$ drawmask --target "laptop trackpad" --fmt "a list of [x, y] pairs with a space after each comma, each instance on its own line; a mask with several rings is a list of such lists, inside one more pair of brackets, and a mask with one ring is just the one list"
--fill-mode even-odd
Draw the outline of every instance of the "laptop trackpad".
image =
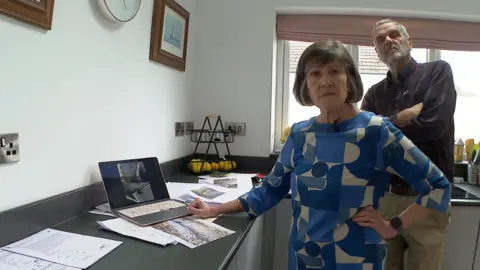
[[135, 217], [133, 220], [138, 223], [145, 226], [150, 225], [171, 219], [172, 219], [185, 216], [190, 215], [186, 205], [181, 207], [178, 207], [167, 210], [138, 217]]

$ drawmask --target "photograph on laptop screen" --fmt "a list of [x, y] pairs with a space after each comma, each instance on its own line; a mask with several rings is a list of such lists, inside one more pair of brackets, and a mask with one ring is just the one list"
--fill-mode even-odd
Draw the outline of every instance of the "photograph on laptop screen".
[[170, 235], [180, 243], [190, 248], [195, 248], [235, 233], [234, 231], [227, 229], [216, 224], [192, 217], [186, 217], [182, 218], [179, 218], [163, 222], [153, 225], [153, 227]]
[[151, 200], [153, 197], [153, 193], [149, 182], [146, 177], [147, 172], [144, 163], [141, 161], [135, 162], [123, 163], [117, 164], [118, 170], [124, 191], [125, 195], [127, 199], [136, 203], [140, 203]]

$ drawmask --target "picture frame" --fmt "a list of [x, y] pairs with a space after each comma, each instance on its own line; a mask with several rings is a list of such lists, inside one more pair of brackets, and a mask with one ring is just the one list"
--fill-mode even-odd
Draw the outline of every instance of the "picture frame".
[[16, 19], [35, 26], [47, 30], [51, 30], [52, 26], [53, 17], [55, 0], [0, 0], [0, 12], [6, 15]]
[[189, 12], [173, 0], [155, 0], [153, 9], [149, 59], [156, 62], [163, 64], [180, 71], [184, 72], [186, 68], [188, 36], [189, 20], [190, 15]]

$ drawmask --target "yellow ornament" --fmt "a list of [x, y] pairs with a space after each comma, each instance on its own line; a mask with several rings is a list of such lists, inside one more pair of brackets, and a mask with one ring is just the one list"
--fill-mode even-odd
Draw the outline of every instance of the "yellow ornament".
[[287, 127], [283, 129], [281, 137], [281, 142], [284, 143], [285, 143], [291, 131], [291, 126], [287, 126]]

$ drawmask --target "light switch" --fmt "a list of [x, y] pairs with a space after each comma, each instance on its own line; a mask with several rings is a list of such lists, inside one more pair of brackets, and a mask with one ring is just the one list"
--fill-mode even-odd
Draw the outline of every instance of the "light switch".
[[19, 133], [10, 133], [6, 134], [0, 134], [0, 164], [19, 162], [20, 158], [19, 137]]

